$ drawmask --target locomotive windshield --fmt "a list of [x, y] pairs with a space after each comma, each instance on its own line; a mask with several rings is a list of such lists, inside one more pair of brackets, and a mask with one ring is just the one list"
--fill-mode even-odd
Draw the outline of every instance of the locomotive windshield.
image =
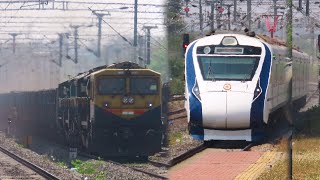
[[98, 92], [101, 94], [124, 94], [125, 92], [125, 78], [100, 78], [98, 82]]
[[158, 92], [158, 78], [155, 78], [135, 77], [130, 79], [130, 90], [131, 94], [157, 94]]
[[259, 61], [259, 57], [249, 57], [229, 56], [199, 56], [198, 59], [202, 75], [204, 80], [213, 80], [211, 81], [220, 80], [224, 80], [229, 81], [227, 80], [244, 81], [251, 80], [257, 67]]

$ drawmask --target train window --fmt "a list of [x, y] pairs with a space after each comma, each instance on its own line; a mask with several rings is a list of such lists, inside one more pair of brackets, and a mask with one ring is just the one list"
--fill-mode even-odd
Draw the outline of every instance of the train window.
[[158, 78], [153, 78], [139, 77], [135, 77], [130, 79], [130, 93], [133, 94], [157, 94], [158, 92]]
[[98, 90], [99, 94], [124, 94], [126, 90], [125, 89], [125, 78], [107, 78], [103, 77], [98, 80]]
[[227, 80], [244, 81], [251, 80], [257, 67], [259, 61], [259, 57], [248, 57], [216, 56], [199, 56], [199, 63], [202, 75], [204, 80]]

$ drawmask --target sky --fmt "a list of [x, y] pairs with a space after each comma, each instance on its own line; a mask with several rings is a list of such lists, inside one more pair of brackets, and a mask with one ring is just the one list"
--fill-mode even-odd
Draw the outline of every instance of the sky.
[[[102, 41], [108, 41], [120, 34], [128, 39], [133, 38], [134, 6], [134, 0], [124, 0], [120, 1], [114, 0], [92, 0], [88, 1], [80, 0], [68, 0], [68, 5], [61, 0], [53, 2], [49, 0], [40, 5], [40, 9], [51, 9], [54, 7], [55, 10], [37, 10], [39, 7], [39, 2], [21, 1], [21, 3], [11, 3], [8, 1], [0, 0], [0, 42], [4, 43], [12, 37], [8, 33], [16, 33], [20, 34], [15, 38], [22, 40], [16, 42], [29, 41], [26, 39], [38, 39], [48, 41], [59, 38], [57, 33], [67, 33], [74, 34], [74, 29], [70, 26], [81, 26], [79, 29], [79, 35], [83, 40], [90, 41], [95, 41], [98, 29], [97, 24], [97, 16], [92, 13], [89, 8], [99, 13], [106, 14], [103, 16], [102, 31]], [[143, 35], [145, 34], [143, 26], [148, 25], [157, 26], [157, 28], [152, 30], [152, 34], [159, 36], [164, 36], [165, 31], [164, 18], [165, 15], [164, 0], [138, 0], [138, 34]], [[63, 12], [63, 6], [69, 9]], [[77, 9], [82, 11], [74, 11]]]
[[[60, 83], [77, 74], [99, 66], [112, 63], [106, 61], [107, 50], [113, 49], [109, 46], [120, 46], [121, 54], [127, 54], [128, 57], [132, 57], [133, 47], [128, 45], [129, 43], [133, 44], [134, 24], [134, 0], [54, 0], [40, 1], [43, 2], [39, 5], [39, 0], [10, 1], [0, 0], [0, 92], [17, 91], [25, 91], [54, 88]], [[166, 38], [165, 11], [166, 0], [138, 0], [138, 35], [145, 36], [146, 34], [144, 26], [156, 26], [151, 31], [152, 41], [161, 44], [157, 46], [165, 46], [164, 42], [160, 41]], [[98, 18], [91, 10], [98, 14], [104, 14], [101, 31], [102, 36], [101, 41], [101, 57], [94, 56], [97, 51]], [[78, 37], [77, 41], [78, 57], [78, 63], [75, 63], [75, 27], [78, 27]], [[62, 67], [58, 66], [60, 51], [59, 33], [63, 36], [62, 47]], [[13, 43], [13, 35], [16, 39], [16, 44]], [[126, 58], [122, 60], [132, 61], [132, 59]]]

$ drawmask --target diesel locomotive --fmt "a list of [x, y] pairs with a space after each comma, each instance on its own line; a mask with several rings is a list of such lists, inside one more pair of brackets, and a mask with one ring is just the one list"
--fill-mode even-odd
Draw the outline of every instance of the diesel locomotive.
[[0, 95], [2, 120], [8, 114], [10, 114], [10, 109], [13, 105], [17, 109], [18, 117], [15, 123], [20, 134], [38, 134], [50, 136], [52, 138], [60, 136], [72, 147], [81, 148], [89, 152], [107, 156], [148, 156], [160, 151], [163, 139], [164, 129], [163, 107], [162, 96], [162, 84], [160, 74], [152, 70], [141, 67], [134, 63], [126, 62], [105, 66], [101, 66], [80, 74], [71, 79], [60, 84], [57, 89], [32, 92], [13, 92]]

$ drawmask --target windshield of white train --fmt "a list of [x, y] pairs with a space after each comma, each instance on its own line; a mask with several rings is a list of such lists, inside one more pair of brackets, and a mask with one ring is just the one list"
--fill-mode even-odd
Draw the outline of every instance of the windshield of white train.
[[252, 78], [258, 65], [260, 57], [239, 56], [233, 55], [235, 56], [198, 56], [198, 60], [202, 75], [204, 80], [217, 81], [250, 81]]

